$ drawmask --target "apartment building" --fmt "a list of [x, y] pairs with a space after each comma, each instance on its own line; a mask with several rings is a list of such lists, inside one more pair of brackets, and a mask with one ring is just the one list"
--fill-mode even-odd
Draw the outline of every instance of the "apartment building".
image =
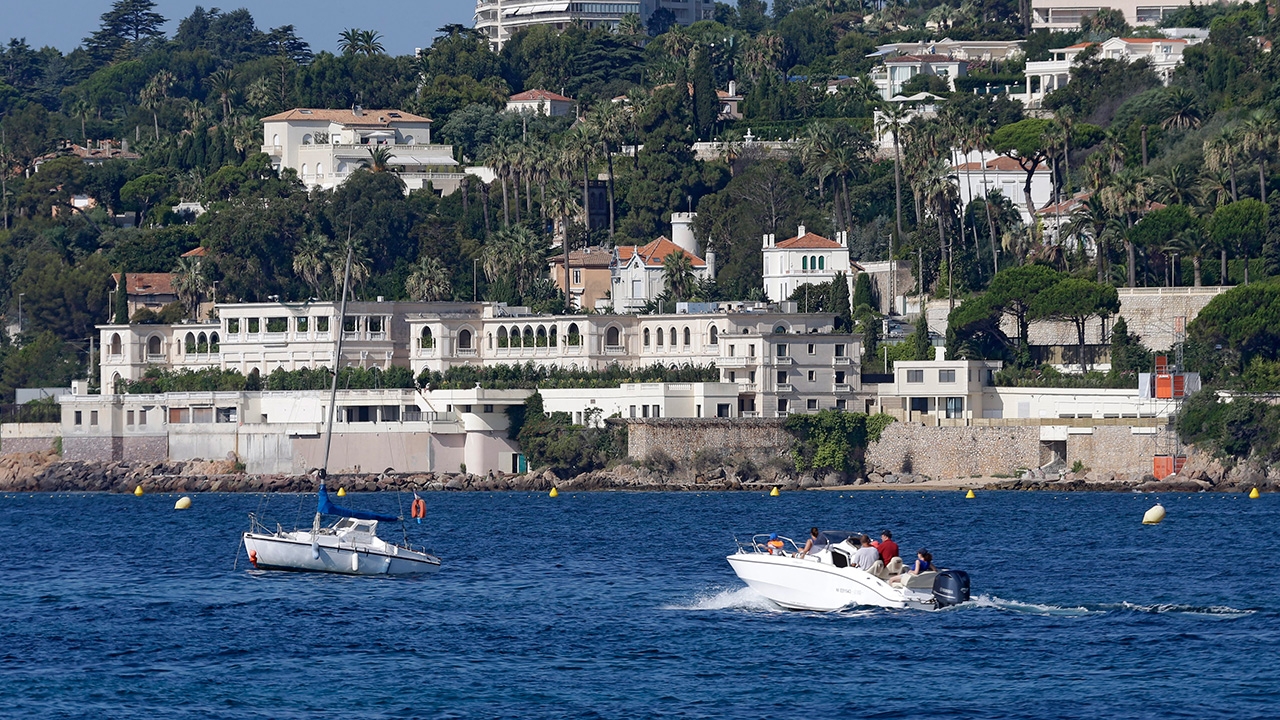
[[535, 26], [549, 26], [561, 31], [575, 23], [588, 28], [615, 28], [626, 15], [637, 15], [643, 23], [647, 23], [654, 13], [661, 9], [669, 10], [678, 25], [689, 25], [700, 20], [714, 20], [715, 0], [595, 0], [587, 2], [549, 2], [545, 0], [477, 0], [473, 27], [489, 38], [492, 49], [499, 50], [516, 32]]

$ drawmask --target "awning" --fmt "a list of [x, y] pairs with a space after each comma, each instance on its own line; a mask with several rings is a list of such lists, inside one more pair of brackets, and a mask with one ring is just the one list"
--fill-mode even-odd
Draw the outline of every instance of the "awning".
[[374, 138], [393, 138], [397, 135], [394, 131], [384, 130], [375, 130], [362, 135], [363, 137]]
[[561, 3], [544, 3], [519, 7], [513, 10], [504, 12], [504, 17], [523, 16], [532, 15], [540, 13], [565, 12], [569, 9], [570, 3], [565, 2]]
[[388, 163], [389, 165], [422, 166], [451, 166], [459, 164], [450, 156], [424, 153], [394, 152]]

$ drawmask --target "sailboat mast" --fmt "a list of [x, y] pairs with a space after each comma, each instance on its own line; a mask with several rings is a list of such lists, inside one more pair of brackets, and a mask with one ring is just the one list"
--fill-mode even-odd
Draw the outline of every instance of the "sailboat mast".
[[337, 337], [334, 364], [334, 372], [332, 380], [325, 439], [325, 448], [322, 469], [323, 474], [327, 477], [327, 469], [330, 455], [332, 436], [332, 431], [336, 408], [336, 392], [341, 359], [349, 278], [354, 246], [349, 243], [345, 267], [341, 301], [335, 330]]

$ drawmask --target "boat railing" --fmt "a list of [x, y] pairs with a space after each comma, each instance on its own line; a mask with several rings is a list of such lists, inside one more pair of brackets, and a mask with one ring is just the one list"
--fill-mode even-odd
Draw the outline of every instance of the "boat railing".
[[[750, 542], [744, 543], [734, 537], [740, 553], [775, 554], [770, 552], [768, 545], [771, 536], [770, 532], [753, 535]], [[777, 539], [783, 542], [782, 552], [791, 556], [799, 553], [802, 547], [789, 537], [779, 535]], [[786, 549], [789, 545], [790, 550]]]

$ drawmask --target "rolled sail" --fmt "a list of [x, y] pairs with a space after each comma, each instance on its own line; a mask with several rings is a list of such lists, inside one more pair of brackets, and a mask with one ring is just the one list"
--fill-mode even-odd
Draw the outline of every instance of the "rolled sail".
[[398, 516], [389, 515], [372, 512], [344, 508], [332, 502], [327, 492], [325, 484], [321, 483], [318, 493], [318, 502], [317, 513], [357, 519], [384, 521], [395, 521], [400, 520]]

